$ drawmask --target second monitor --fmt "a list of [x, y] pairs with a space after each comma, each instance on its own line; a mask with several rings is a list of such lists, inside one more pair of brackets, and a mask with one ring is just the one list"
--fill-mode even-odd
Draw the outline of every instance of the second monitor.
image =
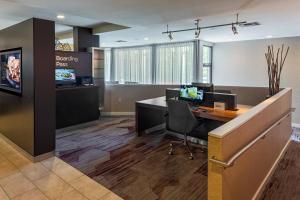
[[205, 92], [214, 92], [214, 85], [210, 83], [203, 83], [197, 82], [193, 82], [192, 85], [193, 86], [198, 88], [198, 90], [203, 90]]

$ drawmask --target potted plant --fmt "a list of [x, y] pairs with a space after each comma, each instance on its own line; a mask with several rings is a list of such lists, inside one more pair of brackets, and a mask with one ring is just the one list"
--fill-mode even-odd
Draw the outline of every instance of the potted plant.
[[273, 45], [269, 45], [271, 46], [268, 46], [268, 50], [266, 54], [265, 52], [265, 56], [267, 61], [268, 68], [269, 88], [269, 93], [268, 97], [270, 97], [276, 94], [280, 91], [280, 82], [282, 70], [288, 54], [290, 48], [288, 47], [285, 51], [284, 45], [282, 45], [282, 47], [277, 49], [277, 52], [274, 52], [274, 48]]

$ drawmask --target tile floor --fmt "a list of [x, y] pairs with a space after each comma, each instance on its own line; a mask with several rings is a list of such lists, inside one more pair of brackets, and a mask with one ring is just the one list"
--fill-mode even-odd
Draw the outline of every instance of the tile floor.
[[14, 149], [2, 139], [0, 137], [0, 200], [121, 200], [121, 198], [85, 175], [79, 171], [58, 158], [54, 157], [41, 162], [33, 163]]

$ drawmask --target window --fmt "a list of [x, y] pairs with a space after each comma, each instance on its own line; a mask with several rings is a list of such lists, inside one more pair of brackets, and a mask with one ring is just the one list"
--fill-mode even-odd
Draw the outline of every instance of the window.
[[118, 48], [113, 50], [114, 62], [114, 74], [115, 80], [121, 83], [133, 82], [143, 84], [152, 84], [152, 69], [151, 65], [152, 57], [152, 47], [146, 46], [147, 47], [125, 48]]
[[212, 81], [212, 47], [210, 46], [203, 46], [203, 77], [203, 83], [211, 83]]
[[158, 45], [156, 48], [156, 52], [155, 81], [156, 84], [189, 84], [193, 81], [194, 67], [194, 42], [187, 42], [183, 43], [179, 43], [163, 45]]
[[[189, 42], [183, 42], [163, 44], [154, 44], [146, 46], [119, 48], [115, 48], [105, 51], [105, 73], [106, 81], [117, 81], [121, 84], [131, 83], [144, 84], [175, 84], [179, 85], [181, 84], [186, 85], [190, 84], [194, 81], [200, 81], [206, 83], [211, 83], [212, 79], [212, 47], [200, 45], [200, 41], [191, 41]], [[198, 53], [201, 47], [202, 49], [202, 56]], [[198, 74], [204, 75], [201, 78]], [[204, 70], [200, 73], [199, 70]], [[203, 64], [201, 67], [199, 63]]]
[[104, 58], [105, 62], [104, 60], [105, 64], [104, 62], [105, 72], [105, 81], [110, 81], [111, 79], [111, 50], [109, 49], [105, 49], [104, 54]]

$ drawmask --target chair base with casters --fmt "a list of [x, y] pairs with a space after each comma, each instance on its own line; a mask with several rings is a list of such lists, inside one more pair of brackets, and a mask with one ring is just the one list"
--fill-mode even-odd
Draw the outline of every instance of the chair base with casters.
[[171, 141], [169, 145], [170, 147], [169, 151], [169, 155], [173, 155], [175, 150], [175, 146], [177, 145], [181, 145], [184, 146], [187, 151], [188, 155], [189, 155], [189, 159], [193, 160], [194, 159], [194, 155], [190, 147], [192, 146], [198, 148], [199, 148], [201, 153], [204, 153], [206, 149], [203, 145], [191, 143], [190, 144], [187, 138], [187, 134], [184, 134], [184, 139], [180, 141], [178, 140]]

